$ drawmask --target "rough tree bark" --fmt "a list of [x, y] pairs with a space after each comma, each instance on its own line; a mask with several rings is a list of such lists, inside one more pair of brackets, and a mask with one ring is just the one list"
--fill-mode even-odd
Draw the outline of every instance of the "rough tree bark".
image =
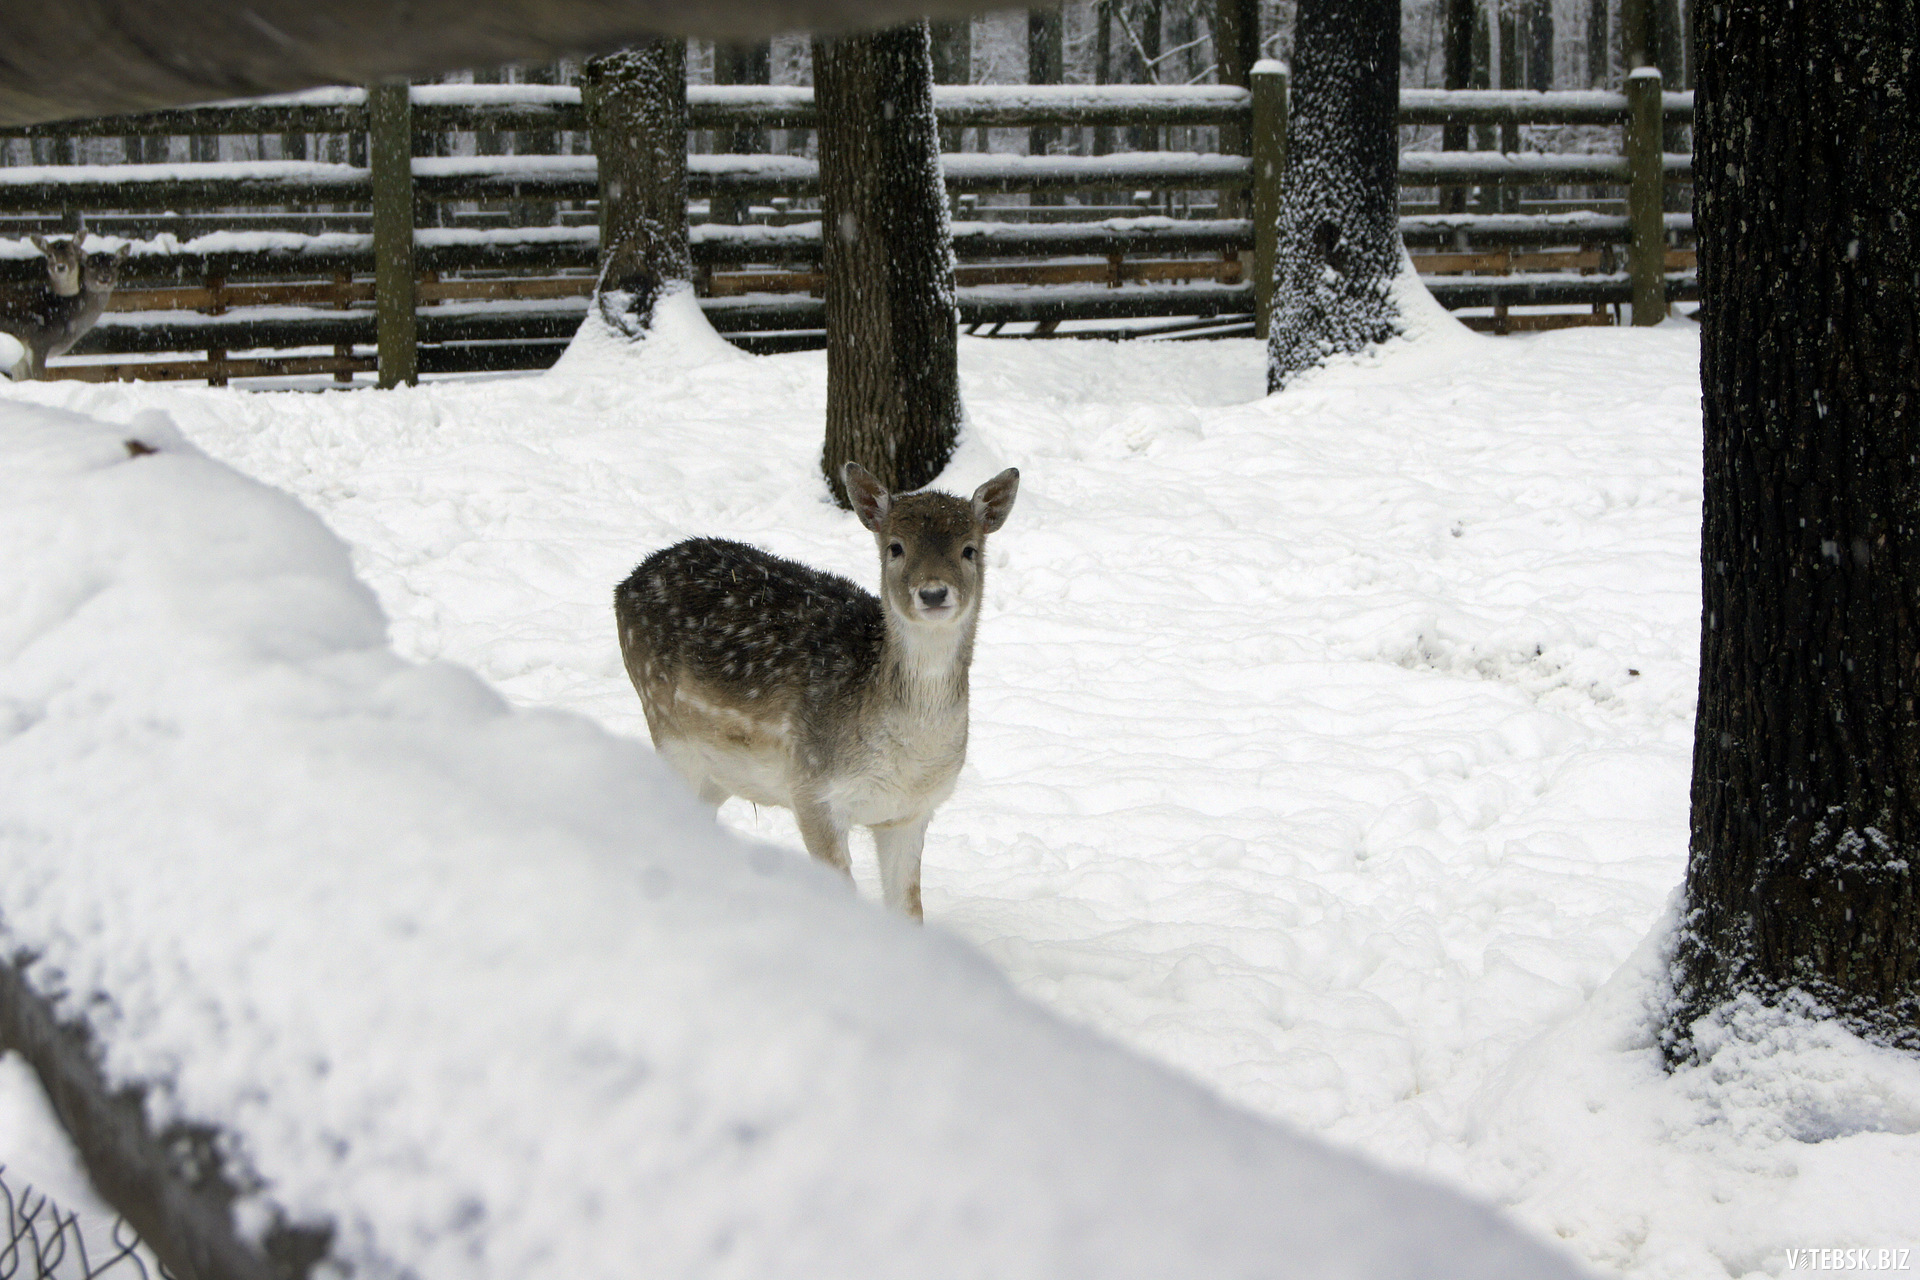
[[1400, 333], [1399, 312], [1392, 288], [1405, 257], [1398, 229], [1397, 124], [1400, 17], [1399, 0], [1300, 0], [1296, 18], [1292, 89], [1268, 358], [1269, 390], [1278, 390], [1299, 372], [1317, 366], [1332, 354], [1356, 352]]
[[1920, 17], [1914, 0], [1724, 0], [1699, 12], [1696, 127], [1705, 453], [1702, 645], [1685, 915], [1677, 943], [1669, 1057], [1685, 1059], [1691, 1021], [1742, 995], [1773, 1003], [1805, 994], [1873, 1037], [1920, 1050], [1920, 717], [1914, 705], [1920, 674], [1920, 261], [1913, 220], [1920, 215]]
[[933, 74], [927, 25], [922, 23], [869, 36], [814, 41], [814, 79], [818, 103], [829, 396], [822, 468], [837, 501], [847, 504], [838, 473], [846, 460], [857, 461], [894, 492], [931, 483], [950, 459], [961, 423], [952, 249], [932, 103]]
[[692, 279], [686, 208], [686, 41], [665, 37], [586, 62], [580, 85], [599, 167], [601, 263], [594, 304], [610, 326], [634, 339], [651, 329], [657, 302], [668, 292]]

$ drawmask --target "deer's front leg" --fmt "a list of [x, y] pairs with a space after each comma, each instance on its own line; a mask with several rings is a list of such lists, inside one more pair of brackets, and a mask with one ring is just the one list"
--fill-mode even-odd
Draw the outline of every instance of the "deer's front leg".
[[920, 888], [921, 863], [928, 816], [917, 820], [872, 828], [885, 903], [890, 907], [902, 911], [917, 920], [923, 918]]
[[816, 797], [796, 796], [794, 810], [804, 843], [811, 856], [834, 867], [851, 878], [846, 824], [836, 816], [826, 802]]

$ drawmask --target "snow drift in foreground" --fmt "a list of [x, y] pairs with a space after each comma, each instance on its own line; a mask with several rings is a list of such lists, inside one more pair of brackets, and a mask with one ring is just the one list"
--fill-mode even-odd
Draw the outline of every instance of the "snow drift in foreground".
[[[334, 1260], [360, 1277], [1186, 1276], [1555, 1276], [1571, 1270], [1478, 1206], [1285, 1132], [1028, 1004], [970, 947], [871, 910], [828, 871], [726, 834], [643, 749], [570, 714], [513, 710], [466, 670], [395, 657], [374, 595], [353, 576], [346, 547], [296, 501], [205, 458], [158, 413], [117, 428], [71, 413], [11, 404], [0, 424], [0, 943], [40, 953], [31, 978], [99, 1033], [112, 1081], [150, 1083], [149, 1119], [213, 1122], [265, 1188], [240, 1202], [240, 1222], [257, 1232], [275, 1215], [336, 1224]], [[159, 451], [130, 457], [129, 434]]]

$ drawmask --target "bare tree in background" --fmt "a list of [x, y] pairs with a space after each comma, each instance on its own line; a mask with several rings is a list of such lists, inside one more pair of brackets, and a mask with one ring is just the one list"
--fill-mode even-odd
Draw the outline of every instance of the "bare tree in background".
[[[1028, 83], [1038, 85], [1061, 84], [1064, 78], [1064, 26], [1062, 9], [1057, 5], [1028, 9]], [[1056, 126], [1034, 126], [1029, 133], [1029, 154], [1047, 155], [1060, 140], [1060, 129]]]
[[[1472, 86], [1473, 52], [1476, 11], [1476, 0], [1443, 0], [1443, 85], [1448, 90], [1463, 90]], [[1469, 192], [1468, 187], [1450, 187], [1440, 191], [1440, 212], [1445, 213], [1462, 213], [1466, 211]], [[1443, 127], [1442, 147], [1448, 151], [1466, 151], [1469, 146], [1469, 126], [1465, 124], [1448, 124]]]
[[893, 492], [923, 487], [937, 477], [952, 455], [961, 421], [952, 251], [932, 99], [933, 69], [928, 25], [920, 23], [871, 35], [815, 40], [812, 50], [818, 104], [827, 339], [828, 405], [822, 468], [837, 501], [847, 505], [839, 474], [845, 461], [857, 461]]
[[[971, 84], [972, 66], [972, 25], [969, 18], [929, 23], [934, 84], [953, 85]], [[964, 147], [963, 131], [957, 128], [944, 131], [941, 135], [941, 149], [948, 152], [960, 152]], [[984, 143], [985, 133], [982, 129], [982, 151], [986, 150]]]
[[[751, 45], [715, 44], [713, 51], [713, 83], [717, 85], [767, 85], [771, 83], [771, 42], [759, 42]], [[743, 127], [723, 133], [719, 139], [723, 153], [739, 155], [766, 153], [769, 142], [767, 131], [761, 128]], [[743, 198], [715, 194], [710, 205], [712, 221], [739, 225], [747, 220], [748, 204]]]

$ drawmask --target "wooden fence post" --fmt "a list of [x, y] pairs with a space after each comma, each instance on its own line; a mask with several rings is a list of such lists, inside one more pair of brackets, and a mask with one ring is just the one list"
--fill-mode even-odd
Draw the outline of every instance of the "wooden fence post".
[[368, 88], [368, 98], [378, 364], [378, 385], [383, 388], [417, 382], [417, 341], [413, 249], [414, 227], [414, 195], [411, 165], [412, 133], [409, 85], [404, 81], [387, 81]]
[[1663, 179], [1662, 76], [1657, 68], [1644, 66], [1634, 69], [1625, 82], [1629, 108], [1625, 138], [1630, 182], [1628, 203], [1631, 234], [1629, 263], [1633, 300], [1633, 323], [1637, 326], [1657, 324], [1668, 314], [1664, 275], [1666, 242], [1663, 212]]
[[1251, 213], [1254, 244], [1252, 279], [1255, 302], [1256, 335], [1264, 342], [1268, 334], [1277, 257], [1281, 181], [1285, 167], [1287, 120], [1289, 105], [1289, 70], [1283, 62], [1262, 60], [1254, 64], [1250, 75], [1252, 116], [1250, 148], [1253, 164], [1253, 193]]

